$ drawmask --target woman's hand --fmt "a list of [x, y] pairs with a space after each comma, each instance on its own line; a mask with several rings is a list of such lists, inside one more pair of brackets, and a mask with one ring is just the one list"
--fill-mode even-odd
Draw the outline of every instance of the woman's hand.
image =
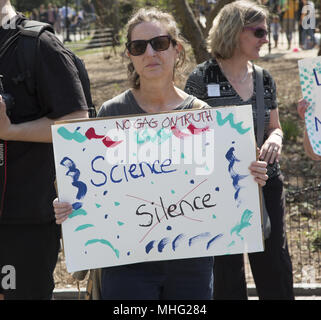
[[298, 102], [297, 109], [297, 113], [298, 111], [299, 116], [303, 121], [305, 117], [305, 112], [307, 109], [309, 105], [309, 102], [308, 101], [304, 99], [300, 99]]
[[266, 166], [267, 168], [267, 162], [257, 160], [259, 161], [253, 161], [250, 166], [249, 169], [251, 173], [254, 177], [254, 180], [262, 187], [265, 185], [268, 178], [267, 171]]
[[56, 224], [62, 224], [68, 217], [72, 212], [73, 209], [71, 204], [66, 202], [59, 202], [57, 198], [53, 201], [54, 213], [55, 211]]
[[272, 132], [266, 140], [260, 150], [259, 159], [266, 162], [271, 164], [275, 161], [279, 161], [280, 156], [282, 148], [282, 142], [283, 138], [279, 134], [273, 133], [273, 130]]

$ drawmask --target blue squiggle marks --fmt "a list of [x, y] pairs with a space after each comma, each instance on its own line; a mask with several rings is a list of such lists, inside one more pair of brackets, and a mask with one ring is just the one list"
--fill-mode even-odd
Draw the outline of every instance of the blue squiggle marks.
[[243, 241], [243, 237], [240, 234], [241, 230], [245, 228], [251, 226], [250, 221], [253, 215], [253, 212], [247, 209], [243, 212], [241, 219], [240, 223], [239, 223], [234, 227], [231, 230], [231, 235], [235, 232], [237, 236], [239, 236]]
[[[188, 239], [188, 243], [189, 247], [190, 247], [207, 238], [211, 236], [211, 232], [205, 232], [194, 236]], [[175, 251], [180, 243], [182, 242], [185, 237], [185, 234], [180, 234], [176, 236], [172, 242], [172, 250]], [[167, 237], [160, 240], [157, 247], [159, 252], [161, 253], [166, 245], [170, 242], [170, 239]], [[212, 246], [215, 241], [224, 236], [222, 235], [224, 234], [219, 234], [217, 235], [206, 242], [206, 248], [207, 250]], [[154, 248], [156, 241], [157, 240], [151, 240], [145, 247], [145, 252], [148, 254]]]
[[216, 119], [219, 126], [222, 126], [228, 121], [233, 129], [236, 129], [238, 133], [242, 135], [249, 131], [251, 129], [250, 127], [248, 128], [243, 129], [242, 127], [243, 121], [240, 122], [235, 124], [234, 120], [234, 116], [233, 113], [229, 113], [223, 120], [222, 115], [220, 111], [216, 111], [217, 115]]
[[235, 151], [235, 148], [233, 147], [231, 147], [227, 152], [225, 156], [228, 161], [230, 162], [228, 168], [229, 173], [232, 170], [235, 163], [236, 162], [240, 162], [240, 160], [238, 160], [235, 156], [233, 152]]
[[175, 251], [180, 241], [184, 238], [184, 234], [179, 234], [179, 235], [175, 237], [175, 238], [172, 242], [172, 247], [173, 251]]
[[223, 234], [219, 234], [217, 235], [208, 241], [206, 248], [207, 250], [212, 246], [214, 242], [223, 236]]
[[239, 206], [241, 202], [239, 199], [239, 193], [241, 188], [239, 185], [240, 180], [241, 180], [247, 177], [249, 175], [240, 175], [234, 171], [234, 168], [235, 162], [239, 162], [241, 161], [237, 159], [234, 154], [235, 148], [233, 147], [231, 147], [227, 152], [225, 156], [225, 158], [229, 161], [228, 170], [232, 179], [232, 183], [234, 188], [236, 191], [234, 195], [234, 198], [238, 203], [237, 207], [238, 206]]
[[86, 184], [81, 181], [79, 181], [80, 173], [79, 169], [77, 169], [75, 163], [70, 158], [66, 157], [64, 157], [60, 163], [61, 165], [66, 167], [68, 170], [66, 174], [67, 176], [71, 176], [73, 180], [72, 185], [78, 189], [78, 194], [77, 192], [76, 198], [79, 200], [83, 198], [86, 194], [87, 192], [87, 188]]
[[150, 241], [145, 247], [145, 252], [148, 254], [152, 248], [153, 248], [156, 241], [154, 240]]
[[82, 207], [82, 203], [80, 202], [76, 202], [72, 204], [72, 208], [75, 210], [77, 210], [81, 208]]
[[85, 246], [87, 246], [92, 244], [99, 243], [103, 244], [111, 248], [115, 254], [118, 259], [120, 254], [119, 250], [114, 248], [113, 246], [108, 240], [104, 239], [91, 239], [93, 240], [88, 240], [85, 244]]
[[164, 238], [159, 242], [158, 247], [158, 252], [162, 252], [164, 248], [169, 242], [169, 238]]
[[209, 232], [204, 232], [206, 233], [202, 233], [190, 238], [188, 242], [188, 243], [190, 247], [201, 240], [203, 240], [203, 238], [208, 237], [211, 235]]
[[78, 193], [77, 193], [76, 197], [78, 200], [83, 199], [87, 192], [87, 187], [85, 183], [81, 181], [74, 181], [73, 180], [72, 185], [78, 189]]

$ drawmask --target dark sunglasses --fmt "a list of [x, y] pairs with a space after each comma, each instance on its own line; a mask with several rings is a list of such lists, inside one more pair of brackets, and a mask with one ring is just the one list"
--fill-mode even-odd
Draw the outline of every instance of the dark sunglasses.
[[246, 29], [254, 31], [254, 33], [253, 33], [255, 37], [260, 39], [264, 37], [268, 34], [268, 31], [266, 29], [259, 27], [247, 27], [243, 28]]
[[143, 54], [146, 50], [148, 43], [150, 43], [152, 47], [155, 51], [164, 51], [168, 49], [172, 41], [173, 45], [176, 45], [176, 41], [172, 39], [169, 35], [163, 35], [165, 36], [160, 36], [147, 40], [138, 40], [130, 41], [126, 43], [126, 47], [130, 54], [134, 56], [138, 56]]

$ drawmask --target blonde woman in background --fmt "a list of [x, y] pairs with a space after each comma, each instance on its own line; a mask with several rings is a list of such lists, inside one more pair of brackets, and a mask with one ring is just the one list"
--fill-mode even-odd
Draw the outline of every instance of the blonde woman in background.
[[[293, 299], [292, 264], [288, 250], [285, 229], [285, 199], [283, 189], [283, 179], [278, 161], [281, 154], [283, 135], [279, 119], [276, 97], [276, 88], [274, 80], [267, 71], [263, 69], [263, 77], [264, 125], [258, 127], [256, 67], [251, 61], [258, 59], [261, 47], [268, 42], [267, 37], [267, 24], [268, 14], [266, 9], [250, 1], [237, 1], [223, 7], [223, 8], [215, 19], [209, 37], [210, 48], [213, 58], [197, 66], [188, 79], [186, 84], [185, 91], [203, 100], [210, 106], [239, 105], [251, 104], [253, 109], [253, 116], [256, 138], [258, 138], [258, 128], [264, 132], [263, 144], [259, 151], [259, 159], [268, 163], [267, 172], [269, 178], [263, 189], [264, 198], [271, 226], [271, 233], [265, 241], [265, 251], [261, 253], [250, 253], [249, 258], [252, 272], [255, 282], [258, 295], [260, 299]], [[214, 299], [247, 299], [247, 290], [244, 269], [243, 255], [215, 256], [214, 271]], [[216, 88], [216, 90], [209, 90], [209, 88]]]

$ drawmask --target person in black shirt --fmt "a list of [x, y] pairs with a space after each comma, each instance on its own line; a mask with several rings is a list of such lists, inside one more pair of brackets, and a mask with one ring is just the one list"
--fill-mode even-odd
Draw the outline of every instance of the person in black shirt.
[[[4, 91], [12, 96], [15, 102], [9, 113], [3, 98], [0, 94], [0, 140], [3, 147], [1, 155], [5, 161], [1, 161], [0, 172], [3, 179], [1, 183], [0, 234], [0, 268], [7, 265], [15, 267], [16, 280], [14, 288], [4, 288], [4, 299], [51, 299], [54, 286], [53, 273], [58, 255], [60, 235], [60, 229], [55, 225], [54, 215], [51, 203], [56, 196], [54, 185], [55, 175], [54, 160], [52, 147], [51, 126], [57, 120], [77, 118], [86, 118], [88, 108], [76, 67], [60, 41], [50, 32], [44, 31], [39, 38], [35, 68], [36, 88], [36, 95], [29, 95], [24, 82], [15, 80], [21, 72], [18, 67], [17, 41], [12, 44], [2, 57], [0, 61], [0, 72], [2, 79]], [[8, 40], [18, 36], [19, 26], [25, 18], [16, 13], [9, 0], [0, 0], [0, 51]]]
[[[185, 91], [203, 100], [211, 106], [243, 105], [252, 104], [253, 116], [256, 137], [258, 141], [258, 129], [264, 134], [263, 143], [259, 151], [259, 159], [268, 162], [267, 172], [269, 177], [263, 189], [264, 199], [271, 225], [271, 233], [265, 241], [265, 251], [261, 253], [249, 253], [249, 259], [259, 298], [264, 299], [294, 299], [293, 288], [292, 265], [288, 250], [285, 229], [285, 201], [283, 189], [283, 179], [278, 161], [281, 154], [283, 135], [279, 119], [276, 97], [276, 87], [273, 79], [267, 71], [263, 70], [264, 125], [258, 128], [257, 91], [258, 85], [256, 81], [256, 67], [251, 61], [259, 58], [260, 47], [267, 43], [267, 12], [265, 8], [249, 1], [236, 1], [224, 7], [215, 19], [209, 37], [209, 41], [213, 58], [197, 66], [186, 82]], [[214, 299], [247, 299], [247, 293], [245, 280], [243, 255], [215, 256], [214, 269]]]

